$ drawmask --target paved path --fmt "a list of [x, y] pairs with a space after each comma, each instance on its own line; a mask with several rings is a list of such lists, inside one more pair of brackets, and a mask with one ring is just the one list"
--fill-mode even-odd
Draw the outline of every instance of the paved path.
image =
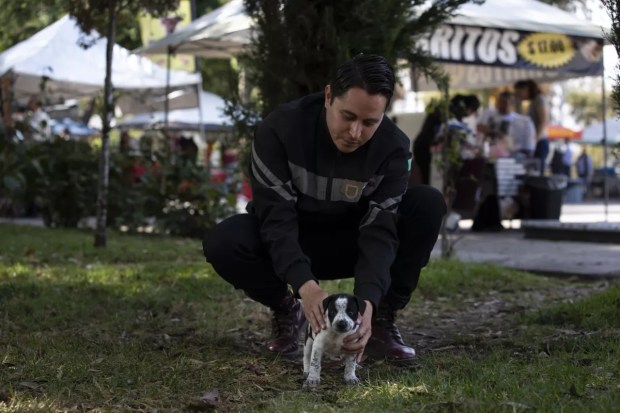
[[[508, 268], [530, 271], [535, 273], [551, 275], [572, 276], [577, 276], [585, 278], [615, 278], [620, 280], [620, 244], [605, 244], [588, 242], [554, 241], [525, 239], [522, 232], [517, 230], [507, 230], [499, 233], [474, 233], [467, 231], [462, 232], [463, 237], [459, 240], [455, 247], [456, 258], [464, 262], [483, 262], [493, 263]], [[433, 252], [434, 257], [440, 256], [440, 242], [438, 241]]]
[[[489, 262], [509, 268], [524, 270], [542, 274], [570, 276], [575, 275], [586, 278], [615, 278], [620, 280], [620, 244], [606, 244], [590, 242], [556, 241], [525, 239], [518, 220], [502, 222], [505, 228], [513, 228], [497, 233], [474, 233], [470, 231], [471, 221], [461, 221], [462, 238], [455, 246], [456, 257], [465, 262]], [[606, 208], [601, 201], [578, 204], [563, 204], [560, 221], [570, 223], [588, 223], [607, 222], [620, 223], [620, 202], [614, 199]], [[433, 256], [440, 256], [440, 242], [438, 241], [433, 252]]]

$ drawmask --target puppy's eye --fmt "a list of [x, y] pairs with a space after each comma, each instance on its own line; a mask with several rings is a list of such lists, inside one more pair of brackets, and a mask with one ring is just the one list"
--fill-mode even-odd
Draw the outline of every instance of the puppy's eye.
[[354, 311], [350, 310], [348, 312], [347, 310], [347, 315], [353, 319], [355, 319], [357, 315]]

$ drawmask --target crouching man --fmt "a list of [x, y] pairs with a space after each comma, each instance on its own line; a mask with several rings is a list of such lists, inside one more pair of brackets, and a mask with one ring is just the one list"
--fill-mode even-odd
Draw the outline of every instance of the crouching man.
[[428, 263], [446, 208], [442, 194], [429, 185], [407, 188], [411, 159], [409, 138], [384, 114], [393, 94], [395, 81], [393, 69], [382, 56], [360, 54], [338, 68], [334, 80], [326, 86], [324, 92], [310, 95], [281, 106], [265, 118], [259, 126], [252, 145], [251, 176], [253, 198], [247, 213], [233, 216], [217, 225], [202, 243], [205, 256], [220, 276], [251, 298], [269, 307], [273, 315], [273, 338], [266, 346], [272, 352], [289, 355], [298, 353], [298, 335], [301, 324], [307, 319], [315, 332], [325, 328], [323, 301], [329, 294], [318, 284], [320, 280], [354, 277], [354, 294], [367, 302], [358, 331], [345, 340], [343, 351], [356, 355], [359, 363], [364, 352], [396, 362], [411, 362], [416, 352], [404, 342], [395, 323], [396, 313], [407, 305], [417, 285], [421, 269]]

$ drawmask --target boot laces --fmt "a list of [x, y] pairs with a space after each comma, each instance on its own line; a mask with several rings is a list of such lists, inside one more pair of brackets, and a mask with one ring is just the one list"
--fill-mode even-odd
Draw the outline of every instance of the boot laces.
[[386, 330], [393, 338], [399, 342], [402, 342], [402, 338], [398, 328], [395, 323], [396, 317], [396, 311], [389, 309], [380, 309], [375, 320], [376, 325]]
[[290, 335], [294, 334], [297, 327], [297, 321], [298, 303], [294, 303], [293, 305], [278, 309], [272, 310], [272, 333], [275, 337], [286, 335]]

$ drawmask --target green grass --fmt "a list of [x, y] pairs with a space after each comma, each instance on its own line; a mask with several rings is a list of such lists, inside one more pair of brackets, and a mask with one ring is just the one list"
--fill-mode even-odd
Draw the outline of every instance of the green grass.
[[[453, 261], [433, 261], [423, 273], [418, 291], [400, 320], [406, 339], [416, 345], [418, 327], [433, 331], [434, 326], [448, 326], [445, 337], [422, 348], [415, 368], [404, 369], [366, 359], [358, 371], [364, 385], [352, 387], [341, 385], [342, 367], [332, 364], [324, 365], [323, 383], [316, 391], [302, 390], [302, 359], [288, 360], [265, 353], [262, 345], [269, 335], [269, 312], [223, 282], [203, 260], [199, 241], [151, 236], [140, 237], [109, 233], [108, 248], [93, 249], [91, 232], [0, 225], [0, 412], [162, 412], [209, 411], [201, 396], [215, 389], [220, 392], [216, 411], [263, 412], [449, 412], [614, 412], [620, 404], [620, 287], [613, 285], [600, 287], [540, 277], [487, 265], [468, 265]], [[351, 291], [351, 280], [325, 283], [329, 291]], [[499, 312], [483, 310], [500, 302]], [[579, 292], [585, 297], [572, 299], [572, 292]]]

